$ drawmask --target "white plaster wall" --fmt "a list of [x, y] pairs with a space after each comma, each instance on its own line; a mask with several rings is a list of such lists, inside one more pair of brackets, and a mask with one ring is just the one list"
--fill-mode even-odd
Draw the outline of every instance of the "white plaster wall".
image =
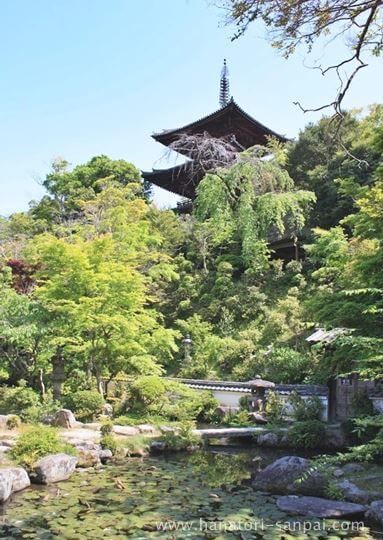
[[233, 392], [221, 390], [213, 390], [212, 393], [213, 395], [218, 401], [221, 406], [230, 407], [239, 407], [239, 401], [242, 396], [250, 396], [250, 393], [240, 392]]
[[[320, 399], [322, 403], [323, 408], [322, 411], [322, 420], [327, 422], [328, 418], [328, 400], [327, 396], [319, 396]], [[291, 416], [292, 414], [292, 407], [290, 403], [288, 401], [288, 395], [282, 395], [282, 397], [285, 402], [284, 414], [287, 416]], [[311, 396], [302, 396], [305, 401], [307, 399]]]
[[374, 397], [370, 398], [373, 404], [374, 410], [380, 414], [383, 414], [383, 398], [381, 397]]
[[[239, 407], [239, 401], [242, 396], [247, 396], [248, 398], [252, 397], [250, 393], [242, 392], [237, 392], [221, 390], [213, 390], [212, 392], [213, 396], [217, 399], [220, 405], [226, 407]], [[327, 396], [319, 396], [323, 406], [322, 417], [323, 422], [328, 420], [328, 400]], [[281, 395], [281, 396], [285, 402], [285, 408], [284, 412], [286, 416], [290, 416], [292, 412], [292, 406], [287, 402], [289, 395]], [[308, 399], [309, 396], [303, 396], [302, 395], [303, 399]]]

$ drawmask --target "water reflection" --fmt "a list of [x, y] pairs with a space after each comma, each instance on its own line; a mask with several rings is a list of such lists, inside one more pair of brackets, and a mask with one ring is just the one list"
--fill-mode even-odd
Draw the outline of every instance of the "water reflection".
[[[100, 470], [88, 470], [74, 475], [71, 480], [45, 488], [35, 488], [16, 495], [6, 507], [0, 534], [0, 538], [25, 539], [95, 539], [106, 538], [115, 539], [130, 538], [139, 539], [162, 538], [176, 539], [227, 538], [333, 538], [349, 537], [372, 538], [365, 529], [352, 533], [342, 533], [340, 537], [332, 531], [310, 532], [310, 535], [299, 532], [283, 532], [272, 524], [288, 520], [287, 516], [278, 510], [275, 504], [275, 497], [253, 491], [249, 483], [252, 459], [257, 455], [266, 463], [280, 456], [268, 451], [261, 452], [252, 450], [238, 451], [228, 448], [213, 452], [203, 451], [188, 455], [176, 455], [166, 458], [129, 459], [118, 465], [110, 465]], [[242, 531], [228, 529], [225, 525], [233, 523], [243, 527]], [[168, 528], [186, 525], [187, 529], [175, 531]], [[257, 530], [250, 529], [257, 524]], [[325, 526], [332, 527], [329, 521]]]

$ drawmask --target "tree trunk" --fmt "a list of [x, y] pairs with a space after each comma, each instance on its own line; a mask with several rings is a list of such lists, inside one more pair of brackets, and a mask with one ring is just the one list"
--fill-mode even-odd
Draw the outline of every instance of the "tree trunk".
[[46, 396], [46, 390], [43, 378], [43, 370], [41, 369], [39, 369], [39, 381], [40, 391], [42, 398], [43, 402], [45, 400]]
[[102, 380], [101, 375], [98, 373], [96, 373], [97, 389], [101, 396], [104, 398], [104, 392]]
[[62, 386], [66, 378], [64, 367], [64, 360], [61, 348], [58, 348], [56, 354], [52, 360], [52, 380], [53, 400], [60, 400], [62, 395]]

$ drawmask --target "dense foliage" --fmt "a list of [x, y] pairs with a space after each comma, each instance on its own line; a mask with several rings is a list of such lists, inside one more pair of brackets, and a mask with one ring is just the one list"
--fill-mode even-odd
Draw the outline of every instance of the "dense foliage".
[[10, 452], [12, 459], [29, 470], [31, 470], [38, 459], [50, 454], [61, 453], [74, 454], [75, 450], [72, 445], [62, 442], [57, 431], [53, 427], [41, 426], [27, 428], [20, 436]]
[[[192, 215], [180, 215], [151, 205], [137, 169], [129, 163], [99, 156], [71, 170], [66, 162], [56, 162], [46, 180], [47, 195], [28, 210], [0, 220], [0, 376], [5, 386], [0, 395], [0, 408], [28, 419], [53, 409], [52, 396], [87, 418], [100, 411], [105, 385], [120, 375], [139, 378], [121, 391], [120, 415], [163, 416], [173, 420], [196, 419], [215, 404], [198, 401], [192, 392], [161, 377], [165, 374], [185, 377], [251, 379], [258, 375], [278, 383], [325, 382], [333, 375], [356, 371], [363, 377], [383, 378], [382, 345], [383, 284], [382, 280], [383, 238], [383, 107], [374, 106], [364, 115], [350, 111], [344, 121], [343, 148], [329, 139], [329, 120], [325, 118], [303, 130], [297, 141], [282, 147], [271, 141], [272, 157], [259, 148], [250, 149], [226, 166], [208, 172], [200, 184]], [[306, 337], [318, 326], [343, 329], [342, 335], [329, 346], [309, 346]], [[289, 239], [292, 250], [282, 259], [274, 246]]]

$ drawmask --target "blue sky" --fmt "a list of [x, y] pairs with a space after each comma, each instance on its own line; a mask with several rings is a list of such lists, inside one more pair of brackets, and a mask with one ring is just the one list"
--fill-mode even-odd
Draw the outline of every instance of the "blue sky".
[[[230, 73], [231, 93], [242, 108], [260, 121], [278, 132], [294, 137], [307, 122], [315, 119], [318, 115], [303, 115], [292, 102], [298, 99], [308, 105], [321, 104], [332, 97], [336, 82], [333, 77], [323, 78], [318, 71], [307, 69], [304, 64], [322, 56], [330, 59], [343, 53], [342, 44], [317, 49], [312, 59], [306, 59], [303, 49], [286, 62], [266, 41], [262, 27], [254, 28], [244, 37], [234, 42], [229, 41], [233, 29], [223, 26], [223, 13], [208, 0], [35, 0], [3, 0], [1, 4], [0, 39], [0, 214], [5, 215], [27, 208], [29, 200], [41, 197], [43, 190], [40, 184], [55, 157], [62, 156], [75, 166], [101, 153], [130, 161], [142, 169], [169, 165], [161, 158], [164, 149], [150, 138], [152, 132], [185, 124], [218, 109], [219, 76], [223, 58], [227, 57]], [[370, 67], [361, 72], [347, 98], [347, 107], [359, 107], [380, 101], [383, 78], [383, 62], [372, 58]], [[174, 198], [161, 190], [155, 190], [155, 200], [160, 206], [173, 204]]]

